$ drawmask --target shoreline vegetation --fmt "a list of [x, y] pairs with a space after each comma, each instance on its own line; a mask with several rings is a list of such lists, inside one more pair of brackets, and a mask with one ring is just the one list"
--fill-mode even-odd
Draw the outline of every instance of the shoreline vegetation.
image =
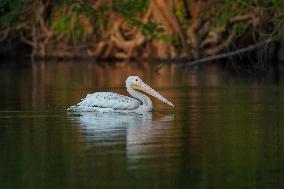
[[185, 65], [193, 65], [214, 60], [233, 57], [240, 61], [248, 59], [255, 64], [263, 64], [267, 59], [277, 58], [279, 49], [284, 45], [280, 42], [283, 37], [284, 7], [284, 0], [268, 0], [264, 1], [252, 0], [92, 0], [86, 1], [64, 0], [1, 0], [0, 5], [0, 57], [25, 56], [43, 59], [48, 57], [69, 58], [87, 57], [96, 59], [133, 60], [184, 60]]

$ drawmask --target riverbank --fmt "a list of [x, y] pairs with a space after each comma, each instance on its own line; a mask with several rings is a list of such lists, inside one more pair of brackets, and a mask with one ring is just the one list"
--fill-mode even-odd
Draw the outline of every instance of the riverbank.
[[[197, 0], [180, 0], [176, 1], [170, 0], [150, 0], [146, 1], [136, 0], [85, 2], [72, 1], [60, 3], [52, 1], [39, 2], [34, 0], [30, 2], [14, 0], [16, 2], [2, 2], [3, 12], [0, 21], [0, 56], [28, 56], [41, 59], [58, 58], [75, 59], [84, 58], [100, 60], [184, 60], [191, 62], [233, 53], [240, 59], [250, 59], [254, 62], [264, 62], [268, 59], [278, 57], [281, 40], [283, 17], [284, 3], [273, 1], [260, 2], [227, 1], [217, 0], [211, 1]], [[252, 53], [237, 53], [249, 47], [255, 47]]]

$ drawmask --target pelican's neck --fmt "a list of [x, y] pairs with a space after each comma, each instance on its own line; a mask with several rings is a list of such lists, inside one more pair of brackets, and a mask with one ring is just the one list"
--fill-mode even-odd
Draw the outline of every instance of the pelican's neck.
[[132, 88], [130, 84], [126, 83], [126, 87], [129, 94], [133, 96], [135, 98], [141, 101], [143, 106], [145, 106], [147, 109], [152, 110], [153, 106], [152, 102], [149, 97], [143, 94]]

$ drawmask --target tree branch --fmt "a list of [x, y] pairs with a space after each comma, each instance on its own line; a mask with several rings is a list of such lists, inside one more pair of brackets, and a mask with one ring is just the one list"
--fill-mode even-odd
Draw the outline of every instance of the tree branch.
[[0, 31], [0, 42], [4, 41], [8, 36], [10, 29], [10, 27], [8, 26], [2, 31]]
[[237, 55], [254, 50], [259, 47], [266, 45], [272, 42], [274, 40], [271, 38], [269, 38], [265, 40], [256, 44], [252, 45], [249, 46], [232, 52], [220, 54], [218, 55], [211, 56], [204, 58], [191, 62], [183, 64], [176, 65], [179, 67], [192, 66], [198, 65], [211, 61], [225, 58]]

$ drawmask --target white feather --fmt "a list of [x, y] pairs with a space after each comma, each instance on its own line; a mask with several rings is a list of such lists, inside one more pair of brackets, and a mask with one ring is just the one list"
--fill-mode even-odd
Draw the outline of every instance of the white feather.
[[76, 105], [75, 106], [71, 106], [68, 110], [81, 111], [92, 111], [96, 110], [101, 111], [109, 111], [110, 109], [117, 110], [132, 110], [138, 108], [138, 106], [142, 104], [142, 102], [134, 98], [133, 98], [115, 93], [109, 92], [95, 92], [97, 93], [89, 94]]

